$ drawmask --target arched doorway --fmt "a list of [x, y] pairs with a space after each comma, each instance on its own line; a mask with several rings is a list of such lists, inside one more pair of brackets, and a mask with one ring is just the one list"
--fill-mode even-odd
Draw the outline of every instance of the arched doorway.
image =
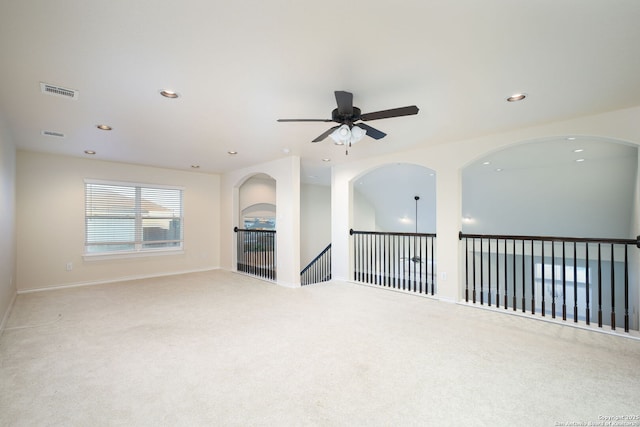
[[633, 248], [638, 230], [638, 150], [636, 146], [605, 138], [584, 136], [568, 137], [564, 136], [527, 141], [487, 155], [466, 166], [462, 172], [462, 228], [465, 298], [468, 302], [498, 306], [506, 309], [588, 324], [608, 325], [613, 329], [621, 325], [637, 329], [638, 288], [629, 284], [633, 278], [637, 284], [637, 253], [628, 254]]
[[234, 230], [236, 234], [236, 265], [238, 271], [255, 276], [275, 281], [277, 276], [276, 241], [276, 181], [267, 174], [256, 174], [246, 179], [240, 186], [238, 192], [239, 210], [238, 226]]
[[354, 179], [352, 183], [352, 214], [353, 277], [355, 281], [394, 289], [422, 294], [433, 294], [437, 291], [436, 278], [436, 254], [435, 250], [436, 200], [435, 171], [423, 166], [405, 163], [395, 163], [378, 167]]

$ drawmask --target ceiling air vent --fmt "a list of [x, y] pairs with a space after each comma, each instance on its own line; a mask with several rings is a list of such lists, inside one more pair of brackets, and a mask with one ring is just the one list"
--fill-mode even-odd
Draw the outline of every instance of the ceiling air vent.
[[54, 137], [63, 138], [65, 137], [64, 133], [53, 131], [44, 130], [40, 133], [45, 136], [49, 136]]
[[79, 92], [76, 90], [62, 87], [41, 82], [40, 85], [42, 93], [51, 95], [70, 99], [77, 100], [79, 96]]

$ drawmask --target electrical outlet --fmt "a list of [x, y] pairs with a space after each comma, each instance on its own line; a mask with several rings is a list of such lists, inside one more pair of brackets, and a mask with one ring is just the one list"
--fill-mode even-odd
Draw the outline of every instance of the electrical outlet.
[[441, 280], [446, 281], [447, 279], [447, 273], [445, 272], [441, 272]]
[[71, 271], [73, 268], [73, 263], [71, 262], [67, 262], [66, 266], [66, 270], [69, 271]]

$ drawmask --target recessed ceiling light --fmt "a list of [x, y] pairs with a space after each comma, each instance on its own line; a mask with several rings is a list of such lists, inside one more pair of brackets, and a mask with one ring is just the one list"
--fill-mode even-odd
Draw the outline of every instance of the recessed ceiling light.
[[506, 99], [509, 102], [515, 102], [520, 101], [526, 98], [527, 95], [524, 93], [517, 93], [510, 96]]
[[236, 151], [228, 151], [228, 154], [231, 155], [236, 155], [239, 153]]
[[179, 97], [179, 96], [176, 92], [168, 90], [163, 90], [159, 93], [164, 97], [174, 99]]
[[576, 139], [576, 137], [567, 137], [566, 139], [570, 141], [572, 141]]
[[199, 169], [201, 167], [198, 165], [191, 165], [191, 168], [195, 169]]
[[322, 161], [325, 162], [329, 162], [332, 160], [328, 158], [323, 158]]
[[85, 150], [84, 153], [90, 155], [95, 155], [96, 153], [95, 151], [91, 150]]
[[494, 170], [497, 172], [500, 172], [504, 170], [502, 168], [498, 168]]
[[575, 153], [579, 153], [584, 151], [584, 149], [576, 149], [572, 151]]
[[580, 162], [578, 163], [583, 162], [586, 160], [583, 158], [579, 159], [576, 159], [576, 162]]
[[492, 163], [490, 161], [487, 161], [483, 162], [483, 165], [489, 165]]
[[112, 127], [108, 125], [102, 124], [100, 124], [96, 126], [98, 129], [108, 131], [112, 130]]

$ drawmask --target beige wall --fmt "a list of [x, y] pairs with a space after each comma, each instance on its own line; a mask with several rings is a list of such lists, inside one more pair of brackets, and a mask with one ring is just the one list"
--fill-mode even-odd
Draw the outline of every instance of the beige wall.
[[16, 226], [15, 221], [15, 175], [16, 153], [15, 148], [2, 122], [0, 121], [0, 243], [0, 333], [4, 327], [13, 300], [16, 294], [15, 273]]
[[[148, 167], [39, 153], [19, 151], [17, 157], [17, 290], [22, 291], [60, 286], [97, 283], [130, 278], [146, 277], [219, 268], [220, 177], [216, 175]], [[100, 260], [87, 260], [83, 259], [84, 239], [84, 178], [177, 186], [184, 187], [184, 254]], [[73, 262], [73, 269], [67, 272], [66, 265]]]

